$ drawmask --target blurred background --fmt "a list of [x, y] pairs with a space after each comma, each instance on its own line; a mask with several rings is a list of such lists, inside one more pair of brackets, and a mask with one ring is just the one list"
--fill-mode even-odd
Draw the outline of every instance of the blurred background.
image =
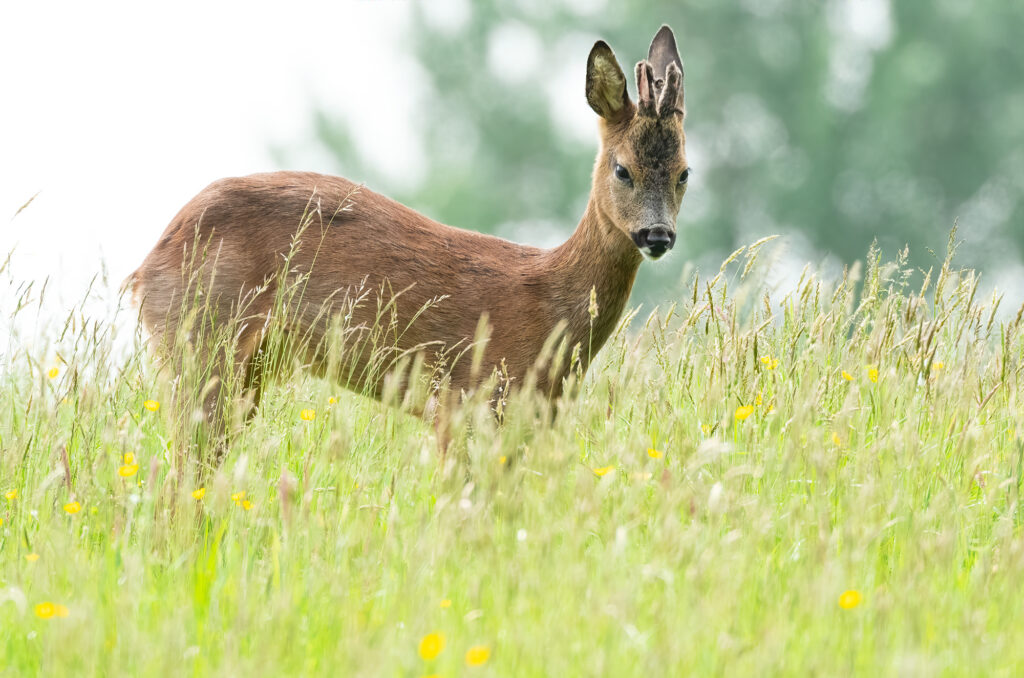
[[[48, 276], [72, 298], [105, 257], [117, 282], [138, 264], [178, 208], [218, 176], [288, 168], [344, 174], [446, 223], [546, 247], [566, 239], [584, 210], [597, 141], [595, 116], [584, 100], [585, 62], [594, 39], [607, 39], [628, 74], [662, 22], [674, 28], [685, 67], [688, 155], [694, 171], [679, 221], [679, 241], [671, 257], [642, 267], [633, 303], [664, 304], [679, 298], [686, 263], [712, 273], [735, 247], [778, 232], [772, 283], [784, 287], [807, 263], [832, 275], [864, 255], [876, 237], [888, 258], [908, 244], [912, 264], [926, 268], [942, 258], [949, 230], [959, 223], [960, 264], [981, 268], [1016, 308], [1024, 294], [1024, 5], [993, 0], [913, 2], [889, 0], [692, 0], [665, 2], [622, 0], [369, 0], [329, 3], [203, 3], [187, 1], [158, 9], [114, 1], [88, 5], [8, 2], [0, 12], [0, 83], [7, 101], [0, 112], [0, 249], [17, 247], [11, 266], [23, 278]], [[34, 203], [9, 220], [37, 191]]]

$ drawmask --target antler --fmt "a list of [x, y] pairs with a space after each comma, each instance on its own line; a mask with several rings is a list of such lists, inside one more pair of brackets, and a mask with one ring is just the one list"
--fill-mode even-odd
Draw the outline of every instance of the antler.
[[678, 107], [678, 102], [680, 90], [682, 82], [682, 73], [678, 66], [674, 63], [669, 63], [667, 67], [664, 89], [661, 93], [658, 104], [658, 115], [663, 118], [668, 117], [677, 112], [681, 115], [684, 115], [684, 111]]
[[636, 64], [636, 74], [638, 94], [638, 114], [650, 117], [655, 117], [657, 109], [656, 99], [657, 93], [652, 64], [645, 60], [642, 60]]
[[638, 113], [643, 116], [666, 118], [677, 112], [682, 115], [683, 111], [677, 106], [682, 79], [682, 72], [673, 62], [668, 65], [665, 78], [655, 78], [652, 65], [645, 59], [636, 64], [636, 74], [638, 94]]

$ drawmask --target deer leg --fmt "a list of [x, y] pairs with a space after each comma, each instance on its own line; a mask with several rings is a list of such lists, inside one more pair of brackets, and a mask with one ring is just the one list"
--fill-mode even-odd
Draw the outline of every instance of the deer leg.
[[269, 374], [268, 363], [270, 358], [266, 340], [259, 342], [258, 347], [248, 358], [245, 365], [245, 375], [243, 383], [243, 395], [245, 407], [243, 422], [248, 422], [253, 418], [258, 410]]
[[438, 455], [443, 465], [451, 440], [450, 408], [446, 406], [446, 398], [439, 392], [430, 396], [418, 414], [432, 423], [438, 448]]
[[229, 440], [226, 434], [228, 414], [225, 399], [224, 369], [212, 369], [203, 387], [199, 397], [202, 416], [202, 420], [194, 431], [194, 438], [198, 446], [201, 462], [208, 461], [210, 468], [216, 468], [220, 464], [226, 453]]
[[[259, 334], [254, 331], [240, 335], [232, 352], [224, 347], [219, 348], [209, 366], [208, 375], [199, 397], [205, 426], [196, 432], [200, 451], [208, 450], [212, 452], [209, 461], [211, 467], [216, 467], [223, 461], [233, 437], [239, 432], [240, 426], [233, 426], [237, 420], [242, 426], [253, 416], [259, 404], [264, 384], [265, 363], [257, 350], [261, 343]], [[237, 415], [241, 409], [242, 417]]]

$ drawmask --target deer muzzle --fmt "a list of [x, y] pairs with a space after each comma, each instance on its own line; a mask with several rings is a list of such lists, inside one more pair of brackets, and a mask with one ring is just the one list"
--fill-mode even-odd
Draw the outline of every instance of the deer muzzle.
[[635, 244], [645, 256], [655, 260], [661, 257], [674, 246], [676, 235], [674, 230], [663, 224], [656, 224], [649, 227], [644, 227], [633, 233], [633, 239]]

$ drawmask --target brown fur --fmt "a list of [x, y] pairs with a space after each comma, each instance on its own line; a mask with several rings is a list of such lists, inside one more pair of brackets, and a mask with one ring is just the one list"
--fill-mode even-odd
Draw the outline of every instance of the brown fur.
[[[202, 276], [207, 301], [220, 319], [242, 314], [248, 319], [237, 336], [238, 354], [233, 368], [252, 371], [252, 361], [259, 349], [281, 277], [274, 277], [291, 249], [304, 214], [311, 218], [291, 261], [290, 274], [305, 278], [302, 298], [283, 320], [319, 346], [329, 326], [319, 309], [330, 299], [341, 309], [344, 299], [365, 290], [370, 298], [355, 308], [350, 326], [372, 326], [378, 314], [376, 292], [384, 290], [383, 302], [393, 301], [399, 328], [409, 328], [395, 341], [400, 350], [454, 349], [472, 342], [482, 315], [487, 317], [490, 330], [482, 370], [475, 374], [467, 357], [450, 366], [451, 385], [457, 389], [472, 389], [503, 362], [509, 376], [521, 381], [535, 363], [542, 346], [561, 323], [570, 347], [581, 344], [584, 367], [613, 331], [626, 305], [642, 255], [630, 236], [649, 223], [674, 224], [683, 191], [675, 184], [686, 164], [681, 115], [640, 117], [626, 93], [624, 77], [609, 47], [600, 41], [591, 53], [586, 98], [600, 115], [601, 148], [595, 165], [590, 200], [575, 232], [562, 246], [543, 250], [442, 224], [344, 178], [301, 172], [277, 172], [215, 181], [183, 207], [130, 280], [145, 325], [157, 339], [174, 340], [182, 303], [193, 291], [189, 286], [190, 264], [200, 245], [207, 247], [208, 265]], [[537, 373], [538, 387], [552, 398], [560, 393], [567, 363], [558, 374]], [[380, 398], [382, 381], [354, 378], [348, 385]], [[635, 187], [629, 188], [612, 174], [616, 162], [630, 167]], [[589, 312], [591, 289], [595, 290], [600, 313], [594, 320]], [[347, 365], [352, 374], [363, 374], [363, 364]], [[410, 325], [410, 320], [430, 302], [435, 302]]]

